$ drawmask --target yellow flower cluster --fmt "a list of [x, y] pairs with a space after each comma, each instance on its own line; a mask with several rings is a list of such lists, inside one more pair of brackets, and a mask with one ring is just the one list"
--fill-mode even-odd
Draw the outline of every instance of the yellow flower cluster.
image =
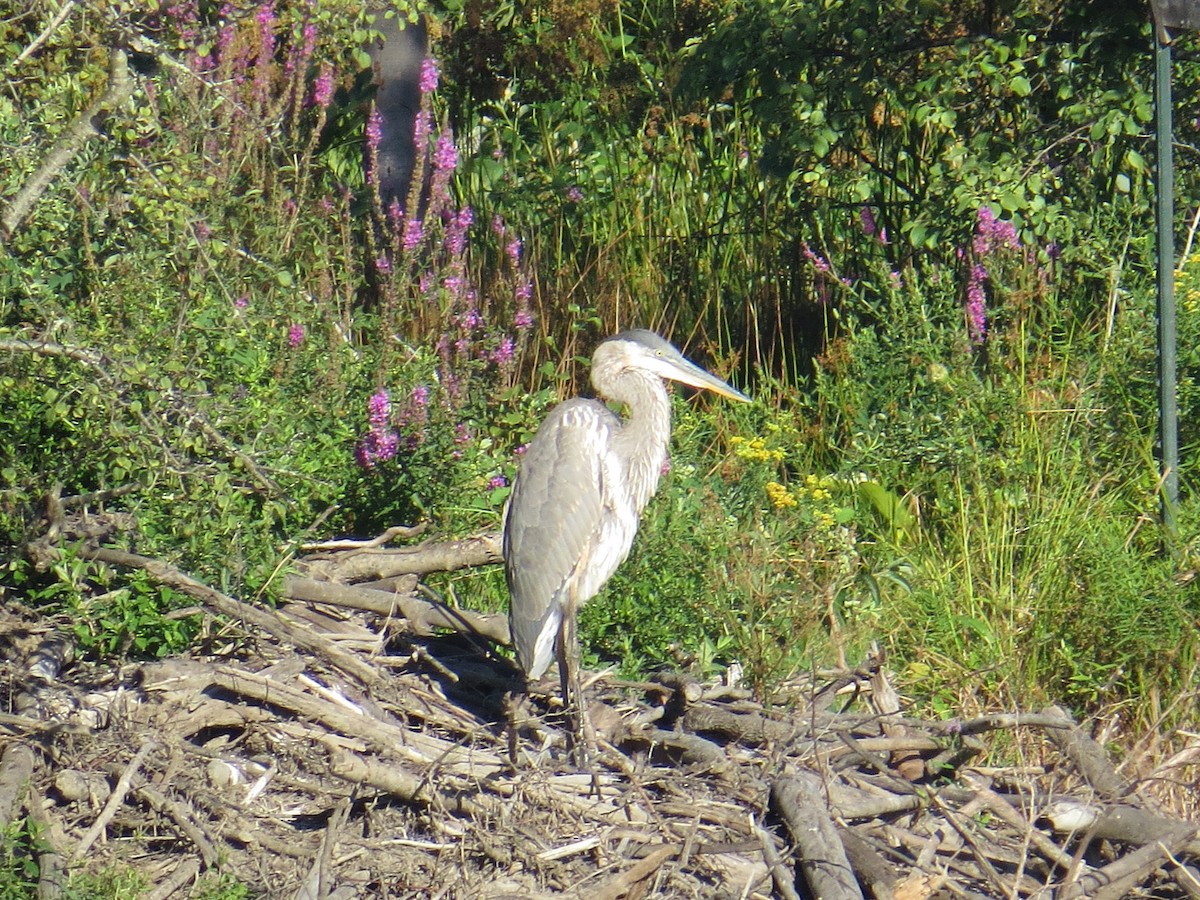
[[739, 436], [733, 436], [730, 440], [736, 455], [740, 458], [756, 462], [778, 462], [783, 460], [785, 455], [781, 449], [767, 449], [765, 439], [758, 437], [748, 440]]
[[827, 529], [833, 528], [837, 523], [836, 512], [831, 489], [836, 482], [832, 476], [820, 476], [810, 474], [805, 476], [804, 483], [796, 487], [794, 491], [782, 484], [772, 481], [765, 484], [765, 490], [772, 507], [779, 510], [803, 505], [811, 513], [814, 523], [819, 527]]
[[766, 492], [771, 503], [774, 508], [779, 509], [796, 506], [798, 502], [797, 498], [782, 484], [773, 481], [767, 483], [765, 487]]
[[831, 499], [832, 495], [829, 489], [833, 484], [833, 480], [830, 476], [819, 477], [814, 474], [808, 474], [805, 479], [805, 489], [812, 501], [817, 502], [827, 501]]

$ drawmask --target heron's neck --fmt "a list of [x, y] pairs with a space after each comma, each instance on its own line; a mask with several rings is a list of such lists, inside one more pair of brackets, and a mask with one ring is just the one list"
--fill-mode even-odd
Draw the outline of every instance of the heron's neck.
[[640, 513], [655, 491], [666, 459], [671, 423], [671, 409], [669, 396], [661, 378], [635, 371], [626, 371], [599, 388], [604, 395], [625, 405], [627, 414], [622, 427], [614, 439], [622, 459], [626, 461], [629, 489]]

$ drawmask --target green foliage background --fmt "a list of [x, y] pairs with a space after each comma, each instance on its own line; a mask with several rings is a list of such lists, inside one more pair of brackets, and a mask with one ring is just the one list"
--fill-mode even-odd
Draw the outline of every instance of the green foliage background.
[[[115, 541], [172, 562], [229, 593], [265, 602], [300, 541], [428, 519], [445, 534], [496, 528], [520, 448], [552, 402], [584, 386], [586, 355], [599, 336], [630, 324], [657, 328], [758, 398], [748, 410], [680, 397], [672, 464], [630, 560], [583, 623], [593, 662], [615, 662], [631, 672], [681, 663], [711, 674], [737, 661], [763, 694], [802, 668], [858, 658], [875, 642], [891, 651], [915, 700], [937, 711], [1060, 700], [1086, 708], [1126, 703], [1143, 725], [1188, 684], [1195, 667], [1197, 372], [1200, 367], [1200, 275], [1186, 254], [1179, 271], [1183, 494], [1176, 536], [1161, 530], [1156, 462], [1149, 26], [1136, 11], [1073, 3], [1009, 5], [851, 2], [445, 3], [429, 10], [443, 82], [423, 103], [433, 122], [422, 175], [448, 180], [414, 247], [363, 174], [369, 93], [361, 48], [373, 25], [360, 3], [280, 3], [229, 13], [185, 3], [146, 7], [94, 1], [22, 59], [51, 16], [49, 3], [4, 10], [0, 29], [9, 88], [0, 98], [0, 206], [11, 204], [76, 116], [104, 91], [113, 43], [133, 46], [134, 92], [54, 181], [0, 250], [0, 511], [5, 598], [67, 621], [94, 655], [177, 653], [204, 635], [201, 621], [167, 615], [185, 601], [140, 578], [70, 557], [40, 571], [21, 550], [41, 529], [45, 494], [92, 495], [91, 511], [128, 516]], [[1178, 155], [1196, 153], [1195, 62], [1179, 53]], [[478, 608], [503, 609], [503, 578], [489, 570], [437, 584]], [[1194, 167], [1182, 166], [1177, 183], [1181, 250], [1200, 196]], [[373, 427], [399, 441], [398, 455], [358, 465]], [[452, 172], [435, 162], [445, 126], [458, 148]], [[369, 397], [388, 392], [386, 422], [371, 422]], [[328, 107], [314, 98], [322, 77], [338, 89]], [[982, 337], [970, 309], [978, 295], [987, 314]], [[452, 239], [469, 207], [465, 249]]]

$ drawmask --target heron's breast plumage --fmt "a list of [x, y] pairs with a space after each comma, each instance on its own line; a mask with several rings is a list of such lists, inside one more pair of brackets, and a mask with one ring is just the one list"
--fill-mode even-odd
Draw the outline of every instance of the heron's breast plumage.
[[573, 399], [552, 410], [526, 451], [505, 512], [503, 551], [512, 604], [510, 623], [519, 661], [530, 677], [540, 677], [553, 659], [554, 639], [564, 614], [570, 614], [596, 594], [629, 553], [636, 532], [641, 508], [628, 493], [628, 475], [618, 454], [612, 452], [614, 440], [621, 430], [621, 420], [598, 401]]

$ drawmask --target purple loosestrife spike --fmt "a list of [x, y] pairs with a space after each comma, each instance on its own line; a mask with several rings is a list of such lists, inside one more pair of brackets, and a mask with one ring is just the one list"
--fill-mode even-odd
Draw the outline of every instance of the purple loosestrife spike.
[[382, 117], [377, 107], [373, 104], [367, 120], [366, 129], [366, 136], [368, 147], [372, 150], [376, 150], [382, 139]]
[[806, 242], [802, 242], [801, 247], [804, 256], [814, 267], [818, 272], [825, 273], [830, 271], [831, 267], [827, 260], [812, 250]]
[[509, 366], [512, 362], [514, 357], [514, 342], [512, 336], [505, 336], [497, 347], [491, 352], [490, 357], [493, 362], [502, 368]]
[[306, 333], [303, 324], [296, 323], [290, 326], [288, 334], [288, 343], [289, 347], [294, 349], [300, 347], [304, 342]]
[[507, 479], [502, 475], [492, 476], [489, 482], [489, 488], [494, 490], [507, 486]]
[[274, 27], [276, 20], [274, 2], [267, 2], [260, 7], [256, 15], [256, 20], [260, 26], [259, 47], [254, 78], [255, 99], [261, 104], [266, 102], [269, 88], [270, 68], [275, 49]]
[[416, 249], [420, 245], [423, 238], [423, 220], [411, 218], [405, 221], [403, 236], [403, 249], [407, 252], [411, 252]]
[[225, 51], [233, 41], [235, 34], [235, 29], [232, 23], [234, 9], [232, 3], [223, 3], [219, 11], [219, 16], [223, 24], [221, 26], [218, 31], [216, 44], [218, 53]]
[[581, 203], [584, 199], [584, 192], [577, 186], [573, 186], [567, 189], [566, 194], [567, 200], [574, 204]]
[[445, 128], [439, 136], [433, 158], [434, 168], [440, 171], [450, 171], [457, 167], [458, 160], [457, 149], [454, 143], [452, 134], [449, 128]]
[[428, 57], [422, 61], [419, 79], [419, 89], [422, 94], [428, 94], [433, 92], [438, 88], [440, 72], [439, 65], [436, 59]]
[[390, 414], [390, 400], [388, 390], [380, 389], [368, 399], [368, 421], [374, 425], [379, 425], [387, 422]]
[[872, 209], [868, 206], [863, 206], [860, 210], [860, 219], [863, 231], [868, 236], [874, 236], [877, 231], [877, 226]]
[[967, 305], [968, 331], [973, 344], [980, 345], [985, 341], [987, 329], [986, 306], [986, 292], [983, 284], [988, 280], [988, 274], [983, 264], [975, 264], [972, 269], [967, 286]]
[[450, 274], [443, 281], [443, 286], [452, 298], [461, 299], [466, 296], [467, 290], [467, 280], [461, 274]]
[[356, 461], [363, 469], [372, 469], [377, 463], [389, 460], [395, 457], [399, 448], [399, 437], [393, 429], [382, 426], [373, 426], [355, 448]]
[[461, 257], [465, 250], [467, 239], [467, 232], [473, 221], [473, 213], [470, 207], [463, 207], [450, 221], [446, 231], [445, 246], [448, 253], [453, 257]]
[[323, 63], [319, 74], [314, 83], [312, 97], [312, 104], [321, 109], [327, 109], [332, 100], [334, 92], [334, 73], [332, 67], [327, 63]]
[[426, 145], [432, 129], [430, 110], [424, 109], [419, 109], [414, 119], [414, 133], [413, 135], [414, 145], [418, 153], [424, 154], [426, 151]]

